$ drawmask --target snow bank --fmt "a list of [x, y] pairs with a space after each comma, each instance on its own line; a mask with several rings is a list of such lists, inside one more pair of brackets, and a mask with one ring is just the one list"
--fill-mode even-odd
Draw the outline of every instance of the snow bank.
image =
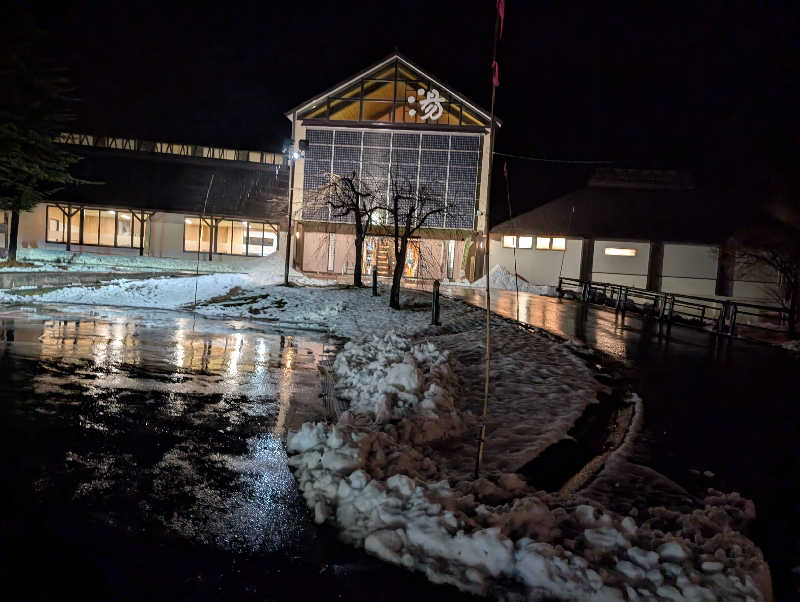
[[[490, 287], [493, 289], [508, 290], [515, 291], [515, 275], [499, 264], [490, 269]], [[557, 294], [554, 286], [532, 284], [522, 277], [517, 274], [516, 277], [518, 291], [540, 295], [553, 296]], [[476, 288], [486, 289], [486, 275], [470, 283], [464, 285]]]
[[413, 345], [409, 339], [391, 333], [359, 344], [350, 343], [333, 364], [337, 390], [351, 405], [335, 424], [306, 423], [286, 440], [290, 463], [316, 523], [335, 522], [343, 539], [389, 562], [425, 573], [432, 582], [452, 584], [465, 591], [502, 598], [514, 596], [596, 600], [684, 599], [692, 600], [764, 598], [752, 579], [764, 569], [760, 552], [738, 532], [753, 515], [752, 504], [736, 494], [726, 496], [712, 491], [702, 508], [687, 515], [655, 507], [639, 526], [633, 516], [621, 516], [594, 505], [552, 495], [531, 493], [516, 474], [453, 482], [434, 460], [430, 446], [461, 439], [475, 420], [468, 414], [459, 415], [451, 401], [459, 392], [452, 359], [429, 343]]
[[33, 295], [19, 296], [12, 291], [0, 292], [0, 303], [24, 302], [93, 304], [100, 305], [176, 309], [193, 303], [197, 291], [197, 300], [201, 301], [226, 294], [231, 288], [246, 286], [249, 279], [245, 274], [216, 274], [197, 277], [159, 278], [140, 280], [115, 280], [101, 286], [78, 286], [66, 287]]
[[795, 340], [791, 341], [788, 341], [782, 344], [782, 347], [787, 350], [796, 353], [800, 353], [800, 340]]

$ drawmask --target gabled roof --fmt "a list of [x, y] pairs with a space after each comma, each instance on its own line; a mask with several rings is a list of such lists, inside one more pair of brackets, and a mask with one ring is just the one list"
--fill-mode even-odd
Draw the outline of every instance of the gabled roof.
[[[312, 118], [325, 118], [315, 114], [324, 112], [327, 104], [326, 117], [333, 112], [329, 99], [353, 100], [353, 105], [357, 99], [362, 98], [378, 106], [383, 102], [387, 107], [393, 104], [390, 115], [381, 115], [379, 121], [402, 122], [409, 123], [410, 117], [419, 120], [419, 104], [406, 104], [407, 95], [416, 94], [417, 82], [427, 84], [427, 91], [434, 88], [444, 97], [446, 106], [452, 105], [461, 115], [461, 121], [453, 122], [453, 115], [449, 115], [451, 125], [488, 126], [491, 118], [490, 113], [455, 90], [450, 86], [417, 66], [400, 53], [395, 52], [336, 85], [293, 108], [285, 114], [291, 120], [294, 114], [312, 113]], [[366, 96], [363, 82], [359, 90], [358, 85], [365, 79], [372, 81], [372, 77], [377, 84], [381, 79], [390, 90], [383, 90], [370, 99]], [[365, 114], [362, 102], [357, 109], [351, 110], [349, 115], [334, 117], [334, 119], [353, 121], [375, 121]], [[397, 66], [393, 76], [387, 77], [384, 73], [394, 65]], [[499, 127], [503, 123], [495, 116], [495, 121]], [[405, 74], [398, 81], [398, 73]], [[403, 118], [397, 118], [401, 111]], [[320, 111], [310, 111], [318, 107]], [[448, 117], [447, 110], [444, 117]]]

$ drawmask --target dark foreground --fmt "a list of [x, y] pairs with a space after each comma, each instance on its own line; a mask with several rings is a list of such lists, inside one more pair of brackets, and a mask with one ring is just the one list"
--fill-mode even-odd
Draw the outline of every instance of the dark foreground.
[[0, 529], [0, 567], [5, 599], [332, 599], [365, 600], [464, 599], [455, 589], [432, 586], [421, 576], [393, 568], [337, 541], [332, 531], [315, 527], [291, 476], [280, 440], [286, 429], [320, 413], [318, 363], [336, 348], [325, 336], [266, 333], [246, 323], [198, 320], [165, 311], [134, 315], [111, 309], [92, 314], [20, 309], [0, 314], [0, 372], [5, 383], [0, 391], [0, 457], [4, 493]]

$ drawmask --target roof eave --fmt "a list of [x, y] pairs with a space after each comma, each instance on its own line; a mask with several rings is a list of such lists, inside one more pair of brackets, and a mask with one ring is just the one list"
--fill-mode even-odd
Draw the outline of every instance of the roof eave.
[[[474, 103], [439, 78], [431, 76], [428, 72], [420, 68], [399, 52], [395, 52], [367, 67], [356, 74], [342, 81], [325, 91], [300, 104], [286, 112], [285, 116], [291, 121], [296, 113], [307, 108], [313, 108], [314, 104], [329, 96], [337, 91], [350, 85], [364, 76], [368, 73], [393, 60], [400, 60], [409, 67], [419, 72], [427, 78], [435, 81], [450, 94], [456, 97], [491, 123], [491, 114], [480, 106]], [[502, 121], [495, 115], [494, 120], [498, 127], [502, 127]]]

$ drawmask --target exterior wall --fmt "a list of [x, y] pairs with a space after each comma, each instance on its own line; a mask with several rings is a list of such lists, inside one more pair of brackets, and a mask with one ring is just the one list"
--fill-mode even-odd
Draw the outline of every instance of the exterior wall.
[[[567, 239], [566, 251], [561, 251], [529, 249], [516, 249], [517, 273], [532, 284], [557, 286], [560, 272], [563, 277], [577, 278], [579, 274], [582, 240]], [[514, 273], [514, 248], [504, 248], [501, 239], [490, 239], [490, 269], [499, 264], [509, 272]]]
[[[481, 153], [478, 178], [479, 184], [477, 191], [477, 208], [480, 214], [475, 215], [475, 230], [482, 232], [485, 226], [485, 213], [488, 191], [488, 172], [490, 153], [488, 133], [481, 135]], [[304, 193], [303, 186], [305, 170], [305, 158], [299, 158], [295, 163], [293, 182], [291, 184], [294, 190], [292, 220], [302, 221], [302, 210], [304, 199]], [[302, 120], [296, 120], [293, 124], [293, 139], [298, 142], [306, 138], [307, 128]], [[425, 129], [422, 133], [427, 133], [443, 134], [442, 130], [434, 129], [429, 131]], [[377, 128], [361, 127], [357, 129], [380, 131], [385, 131], [385, 128]], [[332, 128], [336, 130], [337, 126], [319, 126], [325, 129]], [[398, 131], [396, 128], [391, 131]]]
[[708, 297], [714, 297], [717, 273], [718, 253], [716, 247], [705, 245], [677, 244], [664, 244], [664, 253], [662, 279], [662, 291], [666, 292]]
[[737, 261], [735, 272], [735, 278], [733, 286], [733, 297], [742, 301], [747, 301], [758, 304], [777, 305], [778, 301], [776, 294], [779, 277], [778, 273], [766, 266], [761, 265], [755, 266], [744, 266], [741, 261]]
[[[157, 213], [150, 219], [146, 232], [144, 247], [144, 254], [150, 257], [184, 259], [189, 260], [197, 258], [197, 251], [187, 252], [183, 250], [185, 214], [167, 213]], [[20, 216], [19, 239], [19, 248], [37, 248], [63, 251], [67, 246], [63, 243], [46, 243], [46, 218], [47, 204], [39, 204], [31, 212], [22, 212]], [[139, 256], [139, 248], [132, 248], [73, 244], [71, 246], [71, 252], [122, 256]], [[222, 263], [234, 263], [244, 261], [257, 261], [264, 258], [230, 255], [214, 254], [212, 261]], [[286, 232], [280, 232], [278, 238], [277, 253], [283, 254], [285, 248]], [[208, 261], [208, 252], [200, 252], [201, 261]]]
[[[646, 286], [649, 261], [650, 242], [611, 241], [607, 240], [596, 240], [593, 261], [593, 280], [636, 287], [644, 289]], [[633, 257], [605, 255], [604, 250], [610, 248], [629, 248], [636, 249], [636, 255]]]

